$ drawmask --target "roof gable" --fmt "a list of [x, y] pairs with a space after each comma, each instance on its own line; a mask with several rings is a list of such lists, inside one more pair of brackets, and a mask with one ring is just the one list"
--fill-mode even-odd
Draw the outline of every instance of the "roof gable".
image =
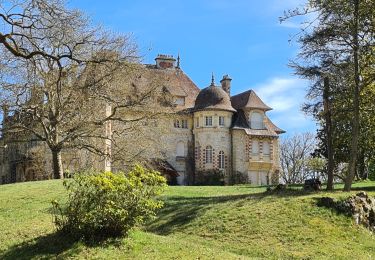
[[251, 135], [262, 136], [276, 136], [279, 134], [285, 133], [285, 131], [279, 128], [265, 115], [265, 128], [263, 129], [251, 129], [250, 124], [249, 126], [249, 121], [246, 117], [245, 113], [242, 109], [238, 109], [236, 113], [234, 115], [232, 124], [231, 128], [234, 129], [241, 129], [245, 130], [247, 134]]
[[158, 85], [162, 87], [169, 92], [172, 96], [183, 97], [185, 98], [185, 104], [178, 107], [178, 110], [181, 109], [191, 108], [194, 107], [195, 100], [200, 90], [194, 83], [180, 68], [159, 69], [155, 65], [142, 65], [142, 69], [138, 73], [133, 82], [141, 88], [144, 88], [151, 85]]
[[272, 108], [266, 105], [256, 94], [253, 90], [249, 90], [247, 91], [231, 97], [232, 106], [236, 109], [241, 109], [248, 108], [266, 110], [264, 111], [272, 110]]

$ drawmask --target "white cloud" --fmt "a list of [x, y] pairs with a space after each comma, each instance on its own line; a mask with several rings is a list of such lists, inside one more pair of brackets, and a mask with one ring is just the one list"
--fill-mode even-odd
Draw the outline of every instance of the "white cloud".
[[306, 89], [308, 85], [308, 81], [296, 78], [288, 77], [276, 77], [260, 84], [253, 88], [257, 94], [267, 105], [271, 106], [274, 110], [267, 113], [276, 125], [290, 133], [311, 131], [315, 131], [315, 123], [312, 118], [307, 116], [301, 111], [301, 107], [305, 100]]

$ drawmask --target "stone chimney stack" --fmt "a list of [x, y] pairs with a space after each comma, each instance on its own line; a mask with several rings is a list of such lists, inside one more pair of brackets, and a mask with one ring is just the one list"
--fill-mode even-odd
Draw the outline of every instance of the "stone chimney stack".
[[175, 63], [176, 59], [171, 55], [166, 55], [158, 54], [158, 55], [155, 59], [157, 68], [160, 69], [174, 68], [175, 67]]
[[224, 75], [221, 81], [220, 82], [223, 90], [230, 96], [231, 80], [232, 80], [228, 75]]

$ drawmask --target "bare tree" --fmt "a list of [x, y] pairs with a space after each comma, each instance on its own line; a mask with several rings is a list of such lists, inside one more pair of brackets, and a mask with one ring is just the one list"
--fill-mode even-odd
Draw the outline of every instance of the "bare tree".
[[4, 133], [20, 133], [44, 141], [52, 152], [54, 178], [63, 178], [62, 153], [63, 149], [84, 149], [109, 158], [114, 135], [109, 131], [113, 122], [132, 123], [149, 118], [156, 114], [156, 109], [147, 109], [146, 105], [156, 91], [154, 86], [135, 91], [131, 79], [137, 75], [137, 48], [129, 36], [120, 36], [112, 35], [99, 28], [91, 26], [87, 18], [79, 11], [66, 9], [63, 0], [28, 0], [18, 1], [0, 2], [0, 53], [1, 57], [0, 66], [1, 101], [7, 108], [9, 119], [2, 129]]
[[293, 184], [302, 183], [306, 178], [310, 177], [309, 163], [311, 158], [311, 155], [314, 150], [315, 146], [315, 138], [313, 134], [309, 133], [303, 133], [288, 137], [282, 140], [280, 146], [280, 161], [282, 170], [281, 175], [282, 181], [287, 184]]

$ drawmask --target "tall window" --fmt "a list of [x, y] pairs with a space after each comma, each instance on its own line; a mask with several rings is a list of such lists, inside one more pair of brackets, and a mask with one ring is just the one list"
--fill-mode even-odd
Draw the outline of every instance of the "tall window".
[[253, 140], [252, 143], [252, 154], [256, 155], [259, 154], [259, 142], [257, 140]]
[[176, 156], [185, 156], [185, 146], [183, 142], [179, 142], [177, 143], [176, 152]]
[[225, 152], [221, 151], [219, 153], [219, 159], [218, 157], [219, 161], [218, 159], [219, 163], [219, 169], [224, 169], [225, 167], [225, 160], [224, 153]]
[[224, 116], [219, 116], [219, 126], [224, 126]]
[[196, 127], [199, 127], [199, 117], [197, 117], [196, 120]]
[[257, 112], [253, 112], [251, 115], [250, 121], [250, 125], [252, 129], [263, 129], [264, 127], [263, 122], [263, 118], [262, 114], [261, 114]]
[[174, 122], [174, 127], [176, 128], [180, 128], [180, 121], [176, 119]]
[[263, 142], [263, 155], [268, 156], [270, 155], [270, 143], [268, 141], [264, 141], [266, 142]]
[[205, 122], [206, 124], [204, 125], [208, 126], [212, 126], [212, 116], [206, 116], [205, 118]]
[[212, 148], [211, 146], [207, 146], [206, 149], [205, 153], [206, 161], [205, 159], [206, 163], [212, 163]]
[[183, 128], [187, 129], [188, 128], [188, 124], [186, 119], [182, 119], [184, 120], [181, 120], [181, 128]]

